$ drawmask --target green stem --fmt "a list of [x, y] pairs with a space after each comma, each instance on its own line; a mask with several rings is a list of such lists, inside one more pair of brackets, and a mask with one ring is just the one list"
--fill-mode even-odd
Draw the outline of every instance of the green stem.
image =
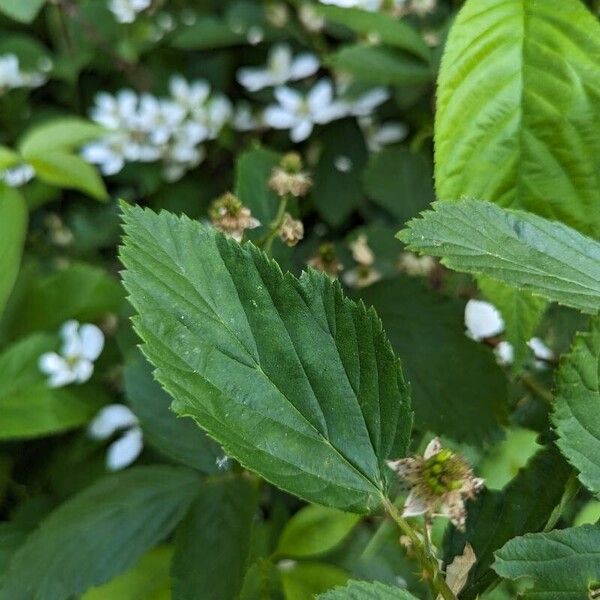
[[553, 402], [553, 394], [539, 383], [534, 377], [527, 373], [523, 373], [521, 376], [521, 380], [525, 387], [531, 392], [543, 400], [550, 404], [554, 403]]
[[271, 222], [269, 230], [265, 237], [258, 242], [258, 246], [262, 248], [269, 256], [271, 255], [272, 245], [274, 240], [277, 236], [284, 219], [286, 212], [288, 201], [288, 197], [286, 196], [281, 199], [275, 219]]
[[456, 596], [448, 586], [446, 582], [443, 574], [440, 570], [437, 558], [431, 553], [415, 531], [402, 516], [396, 506], [387, 498], [383, 495], [382, 499], [384, 508], [387, 513], [395, 522], [403, 533], [409, 538], [423, 568], [429, 577], [429, 583], [432, 591], [437, 597], [438, 593], [445, 600], [457, 600]]

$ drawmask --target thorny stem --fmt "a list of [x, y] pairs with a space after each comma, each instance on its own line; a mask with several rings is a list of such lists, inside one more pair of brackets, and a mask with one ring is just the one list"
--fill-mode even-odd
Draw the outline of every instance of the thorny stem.
[[437, 559], [426, 546], [414, 530], [402, 516], [399, 511], [389, 499], [384, 496], [382, 498], [384, 508], [387, 513], [395, 522], [404, 535], [409, 538], [423, 568], [429, 577], [428, 581], [434, 595], [439, 594], [445, 600], [457, 600], [456, 596], [448, 586], [442, 573]]
[[271, 255], [272, 244], [280, 229], [284, 219], [288, 201], [288, 197], [286, 196], [281, 199], [275, 219], [271, 222], [269, 230], [265, 237], [257, 244], [269, 255]]

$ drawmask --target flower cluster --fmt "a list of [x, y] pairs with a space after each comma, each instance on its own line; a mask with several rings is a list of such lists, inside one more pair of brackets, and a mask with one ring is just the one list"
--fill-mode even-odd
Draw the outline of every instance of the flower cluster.
[[93, 120], [107, 129], [108, 133], [104, 138], [86, 145], [83, 150], [83, 157], [90, 162], [99, 165], [105, 175], [117, 174], [127, 162], [151, 162], [162, 161], [165, 178], [170, 181], [177, 180], [188, 170], [200, 164], [205, 156], [204, 142], [215, 139], [233, 114], [232, 104], [225, 96], [211, 93], [210, 85], [202, 80], [190, 83], [178, 76], [171, 79], [170, 86], [171, 97], [164, 99], [147, 94], [138, 94], [130, 90], [123, 90], [113, 96], [107, 93], [100, 93], [90, 114]]
[[121, 23], [133, 23], [139, 13], [145, 10], [151, 6], [153, 0], [109, 0], [108, 6], [117, 21]]
[[48, 384], [52, 388], [62, 387], [72, 383], [84, 383], [92, 376], [94, 368], [94, 362], [102, 352], [104, 345], [104, 335], [98, 327], [92, 324], [80, 325], [76, 320], [68, 320], [61, 328], [59, 332], [63, 342], [60, 353], [52, 352], [44, 353], [39, 359], [38, 365], [41, 371], [49, 377]]
[[467, 516], [465, 501], [474, 498], [483, 487], [484, 479], [475, 477], [469, 465], [462, 457], [443, 447], [439, 439], [435, 437], [425, 449], [423, 456], [418, 455], [388, 462], [388, 465], [410, 489], [404, 507], [403, 516], [408, 517], [425, 515], [429, 518], [436, 516], [448, 517], [458, 529], [464, 530]]
[[[490, 303], [479, 300], [469, 300], [466, 305], [464, 316], [467, 336], [476, 341], [484, 341], [493, 345], [498, 363], [504, 366], [510, 366], [514, 361], [514, 349], [511, 343], [502, 339], [498, 339], [503, 333], [505, 329], [505, 323], [498, 309]], [[534, 337], [527, 342], [535, 357], [535, 367], [539, 369], [545, 369], [548, 362], [553, 361], [555, 357], [553, 352], [541, 339]]]
[[0, 56], [0, 96], [12, 89], [19, 88], [33, 88], [45, 84], [46, 78], [43, 74], [36, 72], [25, 72], [21, 70], [18, 57], [13, 54], [5, 54]]
[[210, 216], [212, 223], [215, 228], [223, 233], [232, 237], [238, 242], [242, 240], [245, 231], [249, 229], [255, 229], [261, 225], [260, 221], [253, 217], [250, 210], [242, 204], [240, 200], [232, 193], [227, 193], [222, 196], [213, 202], [210, 211]]

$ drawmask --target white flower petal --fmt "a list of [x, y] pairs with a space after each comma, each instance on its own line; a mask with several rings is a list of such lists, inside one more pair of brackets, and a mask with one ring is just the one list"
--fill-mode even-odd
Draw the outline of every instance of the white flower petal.
[[67, 365], [66, 361], [59, 355], [54, 352], [49, 352], [41, 355], [38, 360], [38, 367], [44, 374], [48, 375], [52, 375], [57, 372], [65, 369]]
[[298, 143], [305, 140], [309, 137], [313, 130], [313, 124], [309, 119], [304, 119], [295, 125], [291, 130], [290, 134], [290, 138], [293, 142]]
[[68, 358], [71, 357], [79, 356], [81, 352], [81, 340], [78, 332], [79, 328], [79, 323], [75, 320], [69, 320], [62, 325], [59, 333], [63, 340], [63, 343], [61, 351], [62, 355]]
[[535, 337], [530, 339], [527, 343], [528, 347], [532, 350], [534, 354], [537, 359], [549, 361], [553, 360], [555, 356], [554, 353], [540, 338]]
[[507, 341], [503, 340], [495, 347], [494, 352], [496, 356], [497, 362], [502, 366], [509, 366], [513, 364], [514, 360], [514, 349], [511, 343]]
[[238, 70], [237, 77], [238, 82], [246, 89], [251, 92], [255, 92], [270, 86], [273, 85], [274, 81], [271, 74], [267, 70], [252, 68], [242, 68]]
[[320, 79], [313, 87], [308, 94], [307, 100], [311, 113], [315, 116], [329, 108], [333, 100], [333, 83], [328, 79]]
[[55, 372], [50, 376], [49, 383], [50, 387], [55, 388], [62, 387], [72, 383], [76, 380], [76, 376], [73, 370], [69, 368], [69, 366], [65, 364], [65, 368], [61, 370]]
[[285, 109], [275, 105], [271, 105], [265, 109], [263, 116], [264, 123], [269, 126], [276, 129], [288, 129], [297, 124], [298, 120], [297, 116]]
[[74, 375], [74, 380], [79, 383], [83, 383], [89, 380], [93, 374], [94, 368], [93, 363], [89, 360], [83, 358], [77, 361], [76, 361], [72, 368], [72, 371]]
[[492, 337], [501, 333], [504, 329], [504, 322], [498, 310], [491, 304], [485, 301], [473, 300], [469, 300], [465, 308], [465, 324], [467, 328], [467, 335], [477, 341]]
[[387, 101], [390, 97], [390, 92], [385, 88], [375, 88], [359, 97], [352, 105], [352, 113], [357, 116], [367, 116], [371, 114], [376, 107]]
[[409, 494], [405, 502], [403, 513], [403, 517], [412, 517], [421, 515], [427, 512], [428, 506], [426, 501], [413, 489]]
[[137, 418], [133, 412], [126, 406], [122, 404], [111, 404], [102, 408], [96, 416], [90, 423], [88, 427], [88, 432], [91, 437], [95, 439], [106, 439], [112, 435], [119, 429], [135, 426], [138, 422]]
[[318, 59], [314, 54], [308, 53], [304, 53], [297, 56], [293, 61], [290, 68], [290, 79], [297, 80], [312, 76], [314, 74], [318, 71], [320, 64]]
[[282, 107], [289, 112], [296, 113], [299, 111], [304, 101], [303, 96], [297, 90], [284, 86], [282, 86], [275, 89], [274, 93], [275, 97]]
[[128, 431], [121, 437], [110, 445], [107, 451], [106, 460], [107, 469], [114, 471], [120, 470], [132, 464], [140, 454], [143, 448], [143, 440], [141, 428], [136, 427]]
[[79, 336], [81, 344], [81, 356], [91, 361], [96, 360], [102, 351], [104, 346], [105, 338], [101, 329], [95, 325], [91, 324], [84, 324], [79, 329]]
[[436, 437], [431, 440], [428, 444], [424, 452], [423, 456], [425, 460], [427, 460], [439, 453], [442, 449], [442, 445], [440, 440]]

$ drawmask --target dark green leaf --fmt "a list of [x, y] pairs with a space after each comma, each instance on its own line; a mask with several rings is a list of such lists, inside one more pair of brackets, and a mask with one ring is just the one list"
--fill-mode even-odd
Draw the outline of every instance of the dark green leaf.
[[512, 579], [526, 577], [534, 582], [533, 588], [527, 591], [520, 597], [525, 600], [589, 600], [596, 597], [600, 589], [600, 524], [528, 535], [511, 540], [497, 553], [494, 568], [500, 576]]
[[0, 186], [0, 312], [1, 316], [19, 271], [28, 222], [28, 213], [24, 198], [18, 191], [4, 186]]
[[145, 343], [143, 349], [157, 369], [156, 377], [175, 399], [174, 408], [179, 414], [191, 416], [224, 446], [226, 452], [269, 481], [310, 501], [362, 512], [377, 508], [389, 477], [385, 459], [406, 453], [411, 420], [407, 391], [398, 362], [374, 312], [343, 297], [340, 286], [321, 273], [310, 271], [298, 279], [281, 272], [277, 265], [250, 244], [240, 245], [209, 228], [186, 218], [124, 206], [126, 239], [120, 255], [126, 268], [124, 280], [137, 314], [134, 325]]
[[480, 443], [500, 435], [499, 424], [505, 417], [506, 380], [491, 351], [466, 337], [464, 325], [464, 306], [462, 302], [442, 297], [426, 290], [420, 281], [407, 277], [399, 277], [373, 285], [361, 292], [361, 296], [366, 303], [374, 306], [381, 318], [394, 348], [401, 358], [410, 382], [417, 425], [424, 431], [428, 430], [470, 443]]
[[236, 476], [226, 476], [206, 480], [186, 519], [181, 524], [177, 533], [172, 572], [173, 580], [173, 600], [196, 600], [201, 589], [203, 600], [235, 600], [241, 589], [249, 553], [253, 521], [258, 507], [258, 489], [255, 481]]
[[600, 493], [600, 321], [597, 317], [592, 320], [589, 333], [579, 333], [576, 337], [570, 354], [563, 356], [557, 378], [553, 420], [559, 439], [557, 443], [567, 460], [578, 469], [581, 482], [596, 495]]
[[406, 229], [400, 232], [397, 237], [415, 251], [440, 257], [444, 265], [453, 270], [487, 276], [553, 301], [595, 314], [600, 308], [600, 244], [560, 223], [550, 221], [528, 213], [504, 209], [486, 202], [464, 200], [455, 202], [436, 202], [433, 206], [434, 210], [423, 213], [422, 217], [409, 222]]
[[0, 591], [0, 600], [68, 600], [94, 586], [104, 583], [133, 565], [145, 552], [167, 536], [182, 517], [199, 489], [200, 480], [193, 471], [182, 468], [157, 466], [153, 467], [138, 467], [100, 480], [56, 509], [27, 540], [12, 558]]
[[25, 23], [29, 23], [34, 20], [37, 15], [47, 0], [0, 0], [0, 12], [1, 12], [13, 19]]
[[376, 582], [365, 582], [351, 581], [348, 585], [343, 588], [338, 588], [318, 596], [318, 600], [417, 600], [412, 594], [399, 588], [393, 587]]
[[554, 509], [560, 502], [571, 470], [554, 447], [539, 451], [502, 492], [484, 491], [476, 502], [469, 503], [466, 533], [462, 533], [454, 529], [450, 530], [445, 541], [447, 564], [453, 557], [462, 553], [466, 542], [470, 543], [477, 557], [477, 562], [470, 572], [468, 582], [461, 595], [461, 600], [473, 600], [487, 588], [497, 580], [497, 576], [490, 568], [493, 561], [493, 553], [513, 537], [529, 532], [541, 531], [545, 527], [552, 515]]
[[433, 188], [431, 160], [424, 153], [414, 153], [403, 147], [387, 148], [380, 152], [373, 155], [364, 174], [365, 191], [369, 197], [396, 217], [398, 224], [402, 224], [428, 207], [435, 198]]

